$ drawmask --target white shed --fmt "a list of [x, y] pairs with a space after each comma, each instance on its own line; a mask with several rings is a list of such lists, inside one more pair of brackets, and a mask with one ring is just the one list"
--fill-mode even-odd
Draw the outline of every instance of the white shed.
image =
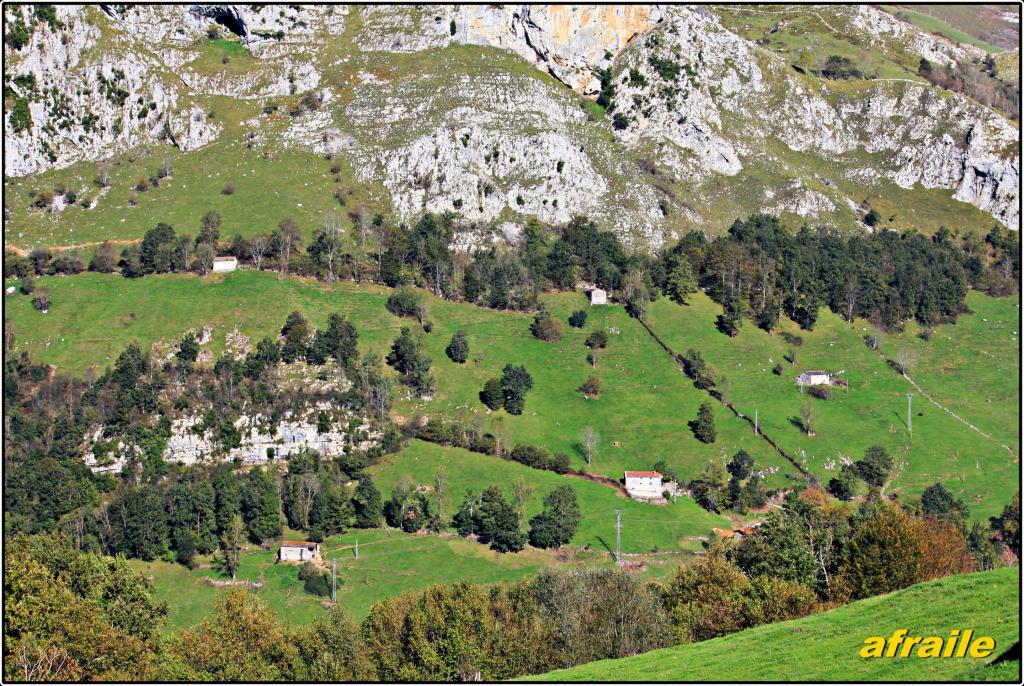
[[656, 471], [625, 471], [625, 487], [627, 492], [631, 497], [650, 498], [661, 498], [663, 491], [662, 474]]
[[317, 561], [321, 560], [319, 544], [315, 542], [295, 541], [284, 541], [280, 547], [279, 556], [279, 561], [286, 562], [298, 562]]
[[607, 304], [607, 293], [605, 290], [598, 288], [594, 288], [589, 293], [591, 305], [603, 305]]
[[236, 270], [237, 266], [237, 259], [233, 256], [218, 256], [214, 258], [213, 267], [213, 272], [230, 272]]
[[798, 376], [796, 380], [797, 385], [804, 386], [830, 385], [835, 377], [845, 373], [842, 371], [837, 372], [817, 371], [805, 371]]

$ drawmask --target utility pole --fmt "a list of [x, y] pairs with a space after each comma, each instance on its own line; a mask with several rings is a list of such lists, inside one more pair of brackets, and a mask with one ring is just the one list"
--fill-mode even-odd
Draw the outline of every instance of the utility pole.
[[355, 559], [358, 560], [359, 558], [359, 545], [358, 538], [356, 538], [355, 543]]
[[336, 558], [333, 558], [332, 561], [332, 603], [336, 603]]
[[616, 513], [617, 520], [616, 523], [616, 544], [615, 561], [618, 563], [621, 557], [621, 517], [623, 510], [617, 508]]
[[912, 438], [912, 400], [913, 394], [909, 393], [907, 395], [908, 404], [907, 409], [907, 422], [908, 430]]
[[757, 409], [755, 409], [755, 419], [754, 423], [755, 435], [759, 435], [759, 414]]

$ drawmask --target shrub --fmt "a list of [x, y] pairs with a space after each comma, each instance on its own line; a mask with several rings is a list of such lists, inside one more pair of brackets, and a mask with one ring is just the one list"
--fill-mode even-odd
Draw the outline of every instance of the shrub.
[[422, 296], [417, 292], [411, 289], [403, 288], [392, 293], [387, 300], [386, 305], [387, 309], [398, 317], [414, 317], [422, 321], [424, 314], [424, 306]]
[[536, 338], [548, 342], [554, 342], [558, 340], [562, 337], [563, 333], [561, 322], [553, 317], [546, 309], [541, 309], [535, 316], [531, 326], [531, 331]]
[[44, 291], [37, 291], [32, 301], [33, 307], [40, 312], [47, 312], [51, 304], [51, 299], [48, 293]]
[[304, 583], [304, 588], [307, 592], [317, 596], [326, 597], [331, 596], [331, 586], [326, 573], [321, 572], [319, 568], [312, 562], [307, 562], [300, 568], [299, 577]]
[[135, 186], [135, 190], [139, 192], [147, 192], [149, 189], [149, 184], [148, 180], [144, 178], [140, 178], [137, 182]]
[[497, 410], [502, 406], [503, 397], [500, 379], [493, 378], [486, 381], [479, 395], [481, 402], [491, 410]]
[[600, 382], [598, 378], [594, 376], [590, 376], [583, 384], [576, 389], [588, 398], [593, 398], [599, 396], [600, 392]]
[[781, 364], [776, 363], [773, 368], [772, 370], [775, 375], [780, 376], [781, 376], [783, 369], [781, 365]]
[[33, 293], [36, 287], [36, 281], [34, 276], [28, 275], [22, 277], [20, 289], [22, 293], [28, 295]]
[[577, 310], [570, 315], [569, 320], [569, 325], [575, 328], [584, 328], [588, 314], [586, 310]]
[[810, 395], [818, 399], [827, 400], [831, 398], [831, 391], [829, 387], [820, 385], [812, 386], [809, 390]]
[[234, 183], [227, 183], [223, 188], [221, 192], [224, 195], [229, 196], [234, 194], [236, 190]]
[[585, 344], [589, 349], [602, 349], [606, 348], [608, 340], [607, 333], [603, 330], [596, 330], [587, 337]]
[[446, 355], [454, 362], [458, 364], [462, 364], [466, 362], [468, 356], [469, 348], [465, 331], [457, 331], [453, 336], [449, 344], [446, 349]]

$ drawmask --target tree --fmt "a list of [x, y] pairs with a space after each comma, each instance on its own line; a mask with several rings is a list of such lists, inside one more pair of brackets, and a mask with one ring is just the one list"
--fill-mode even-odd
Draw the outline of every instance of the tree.
[[284, 362], [289, 363], [306, 357], [310, 332], [310, 328], [308, 322], [301, 312], [295, 311], [290, 312], [280, 332], [286, 338], [281, 348], [281, 358]]
[[404, 384], [410, 386], [417, 395], [425, 395], [433, 389], [433, 379], [429, 372], [431, 359], [423, 354], [421, 344], [412, 334], [409, 328], [402, 327], [399, 337], [393, 342], [391, 350], [386, 358], [386, 362], [400, 373], [400, 381]]
[[221, 217], [216, 211], [207, 211], [201, 219], [199, 234], [196, 239], [196, 245], [207, 243], [215, 245], [220, 237], [220, 229], [222, 222]]
[[416, 318], [422, 325], [425, 315], [425, 307], [422, 294], [410, 288], [402, 288], [392, 293], [386, 302], [386, 306], [388, 310], [397, 316], [402, 317], [409, 317]]
[[577, 310], [572, 313], [569, 318], [569, 325], [574, 328], [584, 328], [588, 314], [586, 310]]
[[707, 402], [703, 402], [700, 407], [696, 419], [689, 424], [693, 432], [695, 437], [702, 442], [710, 444], [715, 442], [716, 438], [716, 431], [712, 406]]
[[447, 356], [454, 362], [458, 364], [464, 364], [468, 357], [469, 349], [466, 331], [460, 330], [454, 334], [445, 351]]
[[801, 406], [801, 425], [804, 431], [807, 436], [814, 436], [815, 433], [814, 428], [814, 411], [812, 405], [805, 401]]
[[334, 358], [339, 365], [346, 368], [351, 368], [359, 357], [358, 346], [358, 333], [354, 325], [343, 315], [332, 313], [328, 318], [328, 326], [326, 330], [317, 334], [324, 353]]
[[375, 528], [380, 525], [383, 514], [383, 506], [382, 497], [369, 474], [364, 473], [359, 480], [353, 496], [353, 503], [355, 510], [355, 527], [360, 528]]
[[858, 475], [857, 468], [851, 464], [845, 464], [840, 467], [838, 475], [830, 479], [827, 485], [828, 492], [840, 500], [847, 501], [851, 500], [855, 494], [857, 485]]
[[864, 458], [856, 463], [858, 475], [870, 486], [877, 487], [882, 487], [888, 477], [893, 465], [893, 459], [882, 446], [876, 445], [868, 448], [865, 452]]
[[491, 486], [483, 491], [480, 504], [475, 513], [476, 530], [481, 542], [490, 544], [490, 547], [498, 552], [517, 552], [523, 549], [527, 538], [520, 529], [520, 520], [514, 508], [505, 500], [499, 487]]
[[525, 367], [508, 364], [504, 368], [500, 383], [505, 410], [511, 414], [516, 415], [522, 414], [525, 404], [525, 395], [533, 386], [533, 379]]
[[190, 331], [183, 338], [180, 342], [175, 355], [183, 364], [190, 365], [196, 361], [199, 347], [195, 333]]
[[115, 245], [109, 241], [104, 241], [97, 249], [90, 261], [88, 270], [103, 273], [112, 273], [116, 270], [118, 262], [118, 257]]
[[283, 526], [277, 489], [273, 482], [262, 470], [256, 470], [248, 473], [248, 480], [243, 493], [242, 513], [245, 519], [250, 540], [259, 543], [278, 537], [282, 532]]
[[575, 534], [582, 517], [580, 511], [575, 490], [566, 484], [555, 489], [545, 497], [543, 511], [530, 520], [529, 538], [531, 545], [541, 548], [554, 548], [568, 543]]
[[668, 275], [664, 290], [671, 300], [681, 305], [686, 305], [688, 296], [698, 290], [698, 284], [689, 261], [685, 259], [679, 259]]
[[598, 440], [598, 432], [591, 426], [585, 426], [581, 432], [581, 441], [584, 451], [588, 467], [592, 465], [592, 460], [597, 448]]
[[533, 335], [539, 339], [548, 342], [554, 342], [560, 339], [563, 334], [562, 323], [552, 315], [545, 307], [541, 306], [541, 308], [536, 314], [530, 328]]
[[144, 273], [150, 273], [170, 270], [170, 254], [173, 250], [176, 237], [174, 230], [170, 225], [160, 222], [154, 228], [146, 232], [139, 248], [139, 262]]
[[481, 402], [491, 410], [497, 410], [502, 406], [503, 400], [503, 393], [500, 379], [493, 378], [486, 381], [479, 395]]
[[740, 449], [732, 458], [726, 466], [727, 471], [735, 478], [741, 480], [747, 479], [751, 474], [754, 465], [754, 461], [747, 451]]
[[917, 356], [913, 351], [907, 348], [900, 348], [897, 352], [895, 361], [897, 369], [905, 377], [916, 362]]
[[991, 527], [999, 539], [1019, 558], [1021, 554], [1021, 523], [1020, 494], [1018, 491], [1009, 505], [1004, 508], [998, 517], [990, 518]]
[[897, 506], [880, 503], [875, 505], [856, 522], [849, 541], [844, 563], [840, 571], [843, 583], [848, 587], [852, 596], [857, 599], [881, 594], [904, 588], [922, 580], [925, 560], [924, 545], [924, 528], [921, 522], [908, 516]]
[[607, 334], [604, 330], [597, 330], [590, 333], [585, 341], [585, 345], [592, 350], [603, 349], [607, 346], [608, 339]]
[[223, 571], [231, 576], [232, 581], [235, 580], [240, 561], [241, 549], [244, 543], [244, 525], [240, 515], [236, 515], [230, 522], [222, 535], [220, 545], [221, 553], [220, 564]]
[[263, 259], [270, 253], [273, 245], [273, 241], [271, 237], [265, 234], [257, 234], [250, 239], [248, 243], [248, 252], [257, 270], [262, 268]]
[[294, 220], [288, 218], [281, 221], [273, 235], [273, 239], [280, 262], [280, 272], [287, 271], [291, 258], [292, 252], [298, 249], [301, 244], [301, 235], [298, 225]]
[[739, 332], [742, 322], [742, 304], [739, 298], [735, 296], [726, 301], [723, 313], [716, 318], [716, 327], [723, 333], [731, 337], [735, 337]]
[[968, 514], [968, 508], [962, 500], [954, 497], [941, 483], [938, 482], [925, 488], [921, 496], [921, 508], [924, 515], [953, 523], [964, 530]]

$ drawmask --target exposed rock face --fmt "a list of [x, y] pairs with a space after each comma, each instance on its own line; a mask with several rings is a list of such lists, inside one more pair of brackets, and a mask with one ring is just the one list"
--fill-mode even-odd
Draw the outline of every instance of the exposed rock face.
[[[555, 223], [585, 211], [637, 244], [656, 245], [670, 236], [662, 207], [697, 224], [709, 218], [667, 188], [681, 179], [697, 188], [725, 177], [742, 184], [751, 169], [787, 167], [778, 157], [796, 152], [832, 170], [829, 184], [809, 181], [816, 172], [793, 170], [756, 194], [756, 206], [818, 219], [848, 204], [834, 183], [849, 179], [866, 186], [886, 179], [902, 187], [944, 188], [1011, 227], [1018, 228], [1019, 133], [1006, 119], [962, 96], [907, 81], [878, 79], [855, 88], [831, 89], [815, 78], [800, 76], [776, 53], [726, 29], [711, 8], [655, 5], [560, 6], [479, 5], [453, 6], [108, 5], [56, 7], [61, 29], [35, 21], [28, 44], [19, 51], [5, 45], [10, 89], [27, 103], [31, 125], [16, 131], [9, 112], [5, 121], [5, 161], [8, 174], [19, 176], [102, 158], [162, 139], [187, 152], [218, 141], [227, 127], [208, 113], [210, 96], [247, 100], [287, 98], [316, 90], [323, 96], [323, 108], [294, 117], [277, 132], [262, 130], [267, 119], [249, 119], [263, 141], [344, 157], [361, 180], [381, 185], [403, 218], [425, 210], [455, 210], [473, 221], [499, 223], [531, 214]], [[971, 57], [976, 49], [927, 34], [872, 6], [807, 8], [833, 31], [851, 33], [880, 50], [897, 49], [943, 64]], [[226, 70], [206, 51], [210, 27], [239, 37], [253, 68]], [[611, 67], [615, 85], [614, 112], [629, 122], [612, 130], [609, 119], [580, 107], [580, 95], [592, 97], [601, 89], [595, 70]], [[414, 59], [397, 72], [376, 55], [425, 51], [438, 63], [418, 70]], [[510, 51], [540, 71], [524, 70], [487, 47]], [[4, 11], [32, 24], [31, 8], [14, 6]], [[637, 160], [672, 176], [637, 173]], [[678, 76], [664, 75], [656, 60], [679, 67]], [[11, 81], [32, 74], [34, 88]]]

